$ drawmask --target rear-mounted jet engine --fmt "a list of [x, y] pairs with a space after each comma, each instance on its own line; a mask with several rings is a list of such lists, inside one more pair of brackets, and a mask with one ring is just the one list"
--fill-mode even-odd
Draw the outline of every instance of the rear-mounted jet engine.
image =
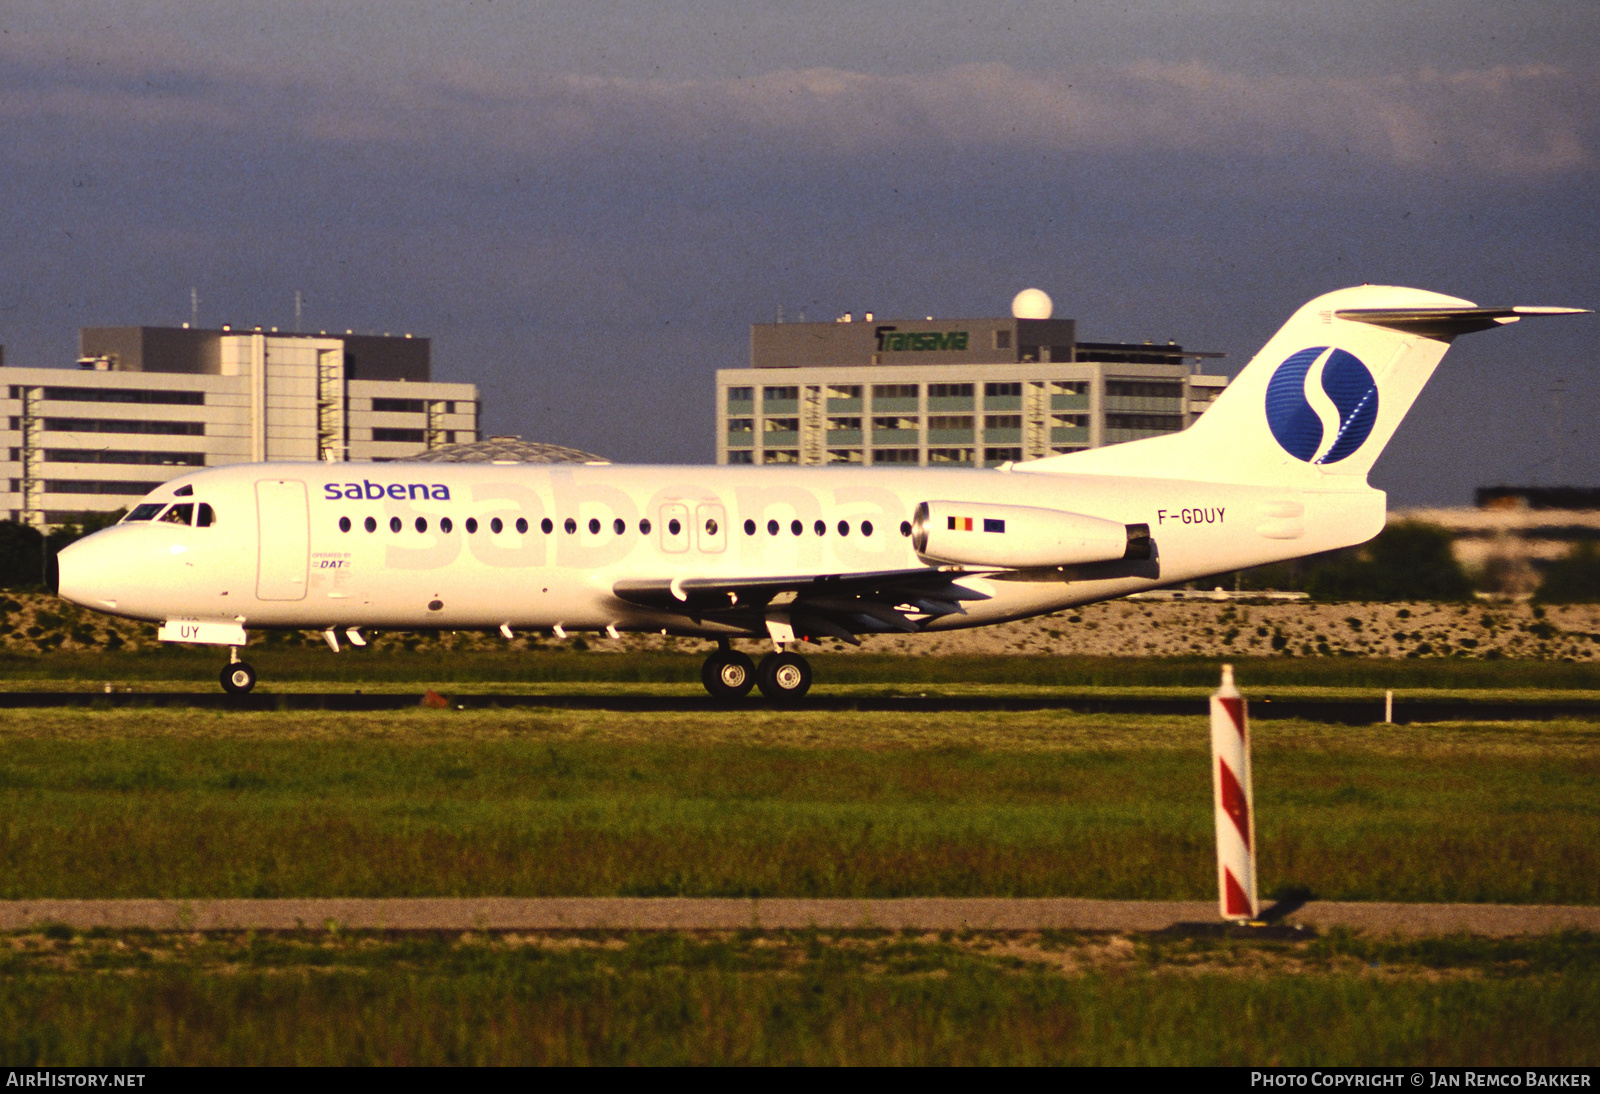
[[1075, 513], [1031, 507], [957, 502], [931, 501], [919, 504], [912, 523], [912, 543], [919, 555], [934, 562], [1013, 569], [1052, 567], [1151, 557], [1151, 543], [1148, 525], [1122, 523]]

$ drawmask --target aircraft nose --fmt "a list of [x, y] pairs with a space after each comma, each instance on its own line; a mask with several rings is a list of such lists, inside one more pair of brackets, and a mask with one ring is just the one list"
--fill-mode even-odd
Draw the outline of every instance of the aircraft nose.
[[53, 591], [64, 600], [99, 610], [116, 607], [115, 591], [108, 587], [117, 571], [115, 537], [103, 532], [98, 532], [68, 545], [56, 557], [48, 575]]

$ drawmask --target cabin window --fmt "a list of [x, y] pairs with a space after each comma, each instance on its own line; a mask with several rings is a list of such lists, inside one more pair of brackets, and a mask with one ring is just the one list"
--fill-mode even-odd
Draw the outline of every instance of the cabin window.
[[757, 528], [755, 521], [751, 519], [747, 519], [744, 523], [743, 527], [746, 535], [755, 535]]
[[364, 528], [369, 533], [375, 532], [377, 526], [376, 521], [373, 517], [370, 516], [364, 519]]
[[861, 524], [861, 534], [864, 536], [871, 536], [873, 532], [873, 524], [869, 521], [863, 521]]
[[842, 520], [838, 522], [837, 528], [839, 536], [847, 536], [849, 533], [849, 527], [848, 522]]
[[548, 517], [542, 519], [540, 525], [541, 531], [545, 534], [551, 534], [554, 529], [554, 524]]
[[803, 526], [802, 522], [796, 519], [791, 522], [790, 529], [793, 535], [798, 536], [803, 533]]
[[529, 525], [526, 519], [518, 517], [515, 525], [516, 529], [519, 534], [526, 534], [529, 529]]
[[668, 527], [669, 535], [675, 537], [681, 533], [682, 529], [681, 523], [678, 519], [674, 518], [669, 521]]
[[428, 526], [427, 520], [421, 516], [415, 519], [415, 528], [418, 533], [426, 533]]
[[399, 533], [402, 529], [403, 523], [400, 517], [396, 516], [390, 519], [389, 525], [392, 532]]
[[821, 520], [817, 520], [814, 525], [814, 531], [816, 535], [821, 536], [826, 535], [826, 523]]
[[504, 526], [502, 520], [497, 517], [491, 519], [490, 526], [490, 530], [492, 534], [500, 534]]
[[453, 523], [450, 517], [443, 517], [440, 521], [440, 528], [442, 532], [447, 534], [453, 531]]
[[570, 535], [577, 533], [577, 523], [575, 519], [568, 517], [564, 522], [563, 526], [566, 533]]
[[170, 523], [188, 525], [192, 523], [194, 504], [181, 504], [172, 506], [160, 519], [162, 523]]
[[468, 534], [474, 534], [478, 528], [478, 523], [476, 518], [469, 517], [465, 522], [464, 528]]
[[767, 528], [769, 535], [776, 536], [779, 532], [779, 523], [774, 519], [768, 521]]
[[591, 534], [598, 534], [601, 530], [601, 522], [596, 518], [591, 518], [588, 523], [588, 529]]
[[339, 520], [339, 527], [341, 532], [347, 533], [352, 529], [352, 524], [348, 516], [342, 516]]
[[652, 524], [648, 518], [642, 518], [639, 523], [640, 531], [642, 535], [649, 535], [652, 528]]
[[912, 524], [908, 521], [902, 521], [900, 525], [900, 534], [904, 537], [909, 537], [912, 532]]
[[626, 523], [620, 517], [613, 520], [613, 528], [616, 535], [623, 535], [626, 531]]

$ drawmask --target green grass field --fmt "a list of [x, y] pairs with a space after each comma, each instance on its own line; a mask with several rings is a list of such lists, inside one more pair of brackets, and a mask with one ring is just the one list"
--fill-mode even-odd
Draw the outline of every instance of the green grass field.
[[[1045, 896], [1212, 899], [1215, 885], [1205, 720], [1032, 713], [947, 716], [753, 711], [698, 715], [541, 711], [409, 711], [385, 714], [13, 711], [0, 726], [0, 895], [7, 898], [484, 895]], [[1600, 903], [1600, 725], [1585, 723], [1339, 727], [1274, 721], [1255, 726], [1255, 774], [1263, 893], [1309, 892], [1324, 899]]]
[[[378, 689], [469, 687], [474, 690], [517, 690], [542, 687], [579, 692], [614, 686], [680, 686], [698, 691], [702, 654], [651, 652], [621, 654], [572, 650], [419, 652], [347, 649], [337, 656], [326, 649], [267, 644], [246, 651], [266, 690], [292, 690], [321, 686]], [[978, 686], [1078, 689], [1215, 689], [1220, 658], [1007, 657], [908, 657], [899, 655], [809, 653], [820, 693], [835, 689], [940, 690]], [[1383, 691], [1600, 691], [1600, 663], [1521, 660], [1231, 657], [1244, 688]], [[226, 655], [216, 649], [172, 647], [140, 652], [0, 654], [0, 688], [99, 690], [103, 685], [214, 689]]]
[[1031, 934], [959, 936], [828, 933], [489, 936], [360, 934], [181, 936], [53, 931], [0, 938], [0, 1060], [10, 1065], [397, 1064], [983, 1064], [1594, 1065], [1600, 1057], [1600, 940], [1584, 933], [1495, 942], [1461, 938], [1395, 943], [1339, 935], [1293, 943]]

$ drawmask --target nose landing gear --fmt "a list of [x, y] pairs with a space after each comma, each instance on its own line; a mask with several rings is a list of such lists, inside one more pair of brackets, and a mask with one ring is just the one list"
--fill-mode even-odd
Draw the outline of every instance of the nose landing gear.
[[220, 680], [222, 688], [231, 695], [241, 696], [249, 693], [256, 684], [257, 674], [253, 667], [239, 659], [236, 648], [230, 648], [230, 663], [221, 671]]

